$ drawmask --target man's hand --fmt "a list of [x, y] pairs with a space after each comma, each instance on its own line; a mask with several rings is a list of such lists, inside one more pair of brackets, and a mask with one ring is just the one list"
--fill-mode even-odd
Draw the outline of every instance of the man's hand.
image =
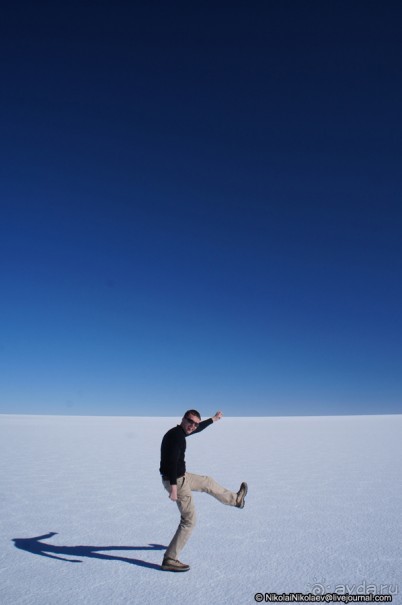
[[218, 411], [212, 418], [213, 421], [215, 422], [219, 420], [223, 417], [223, 413], [220, 411]]
[[173, 501], [177, 501], [177, 485], [170, 485], [170, 487], [169, 498]]

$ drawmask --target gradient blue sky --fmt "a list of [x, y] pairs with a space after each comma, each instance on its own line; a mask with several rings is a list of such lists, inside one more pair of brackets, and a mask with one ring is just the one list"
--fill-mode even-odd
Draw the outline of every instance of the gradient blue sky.
[[282, 2], [65, 2], [11, 3], [3, 9], [1, 96], [0, 260], [1, 264], [0, 413], [179, 415], [186, 407], [196, 407], [206, 416], [221, 408], [227, 415], [273, 415], [401, 413], [402, 391], [402, 186], [402, 45], [401, 38], [402, 6], [393, 1]]

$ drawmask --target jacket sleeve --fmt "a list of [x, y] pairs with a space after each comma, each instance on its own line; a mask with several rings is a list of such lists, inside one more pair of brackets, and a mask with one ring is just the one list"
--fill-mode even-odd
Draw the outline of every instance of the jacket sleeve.
[[177, 485], [177, 468], [180, 451], [179, 443], [175, 439], [171, 439], [170, 443], [168, 444], [166, 461], [167, 467], [167, 474], [171, 485]]

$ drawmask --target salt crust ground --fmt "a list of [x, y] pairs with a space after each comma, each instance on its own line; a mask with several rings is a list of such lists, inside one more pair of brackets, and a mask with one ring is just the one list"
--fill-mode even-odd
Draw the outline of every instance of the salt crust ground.
[[377, 586], [377, 592], [393, 591], [395, 604], [402, 604], [402, 537], [401, 416], [264, 418], [225, 418], [202, 433], [188, 438], [187, 463], [189, 471], [209, 475], [235, 491], [243, 479], [250, 484], [245, 510], [226, 507], [205, 494], [195, 494], [199, 523], [181, 557], [193, 567], [188, 574], [171, 574], [157, 568], [178, 522], [178, 510], [163, 491], [158, 474], [160, 440], [164, 432], [179, 421], [175, 418], [68, 417], [0, 415], [0, 540], [0, 605], [98, 605], [102, 603], [148, 605], [253, 604], [255, 592], [306, 592], [319, 590], [321, 583], [329, 593], [343, 585], [362, 592], [362, 586]]

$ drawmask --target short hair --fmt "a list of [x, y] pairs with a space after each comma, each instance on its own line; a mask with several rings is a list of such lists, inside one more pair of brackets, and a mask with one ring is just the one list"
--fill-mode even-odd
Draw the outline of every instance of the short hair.
[[201, 420], [201, 416], [199, 412], [197, 410], [193, 409], [189, 410], [187, 410], [184, 415], [184, 417], [186, 417], [191, 414], [191, 415], [196, 416]]

